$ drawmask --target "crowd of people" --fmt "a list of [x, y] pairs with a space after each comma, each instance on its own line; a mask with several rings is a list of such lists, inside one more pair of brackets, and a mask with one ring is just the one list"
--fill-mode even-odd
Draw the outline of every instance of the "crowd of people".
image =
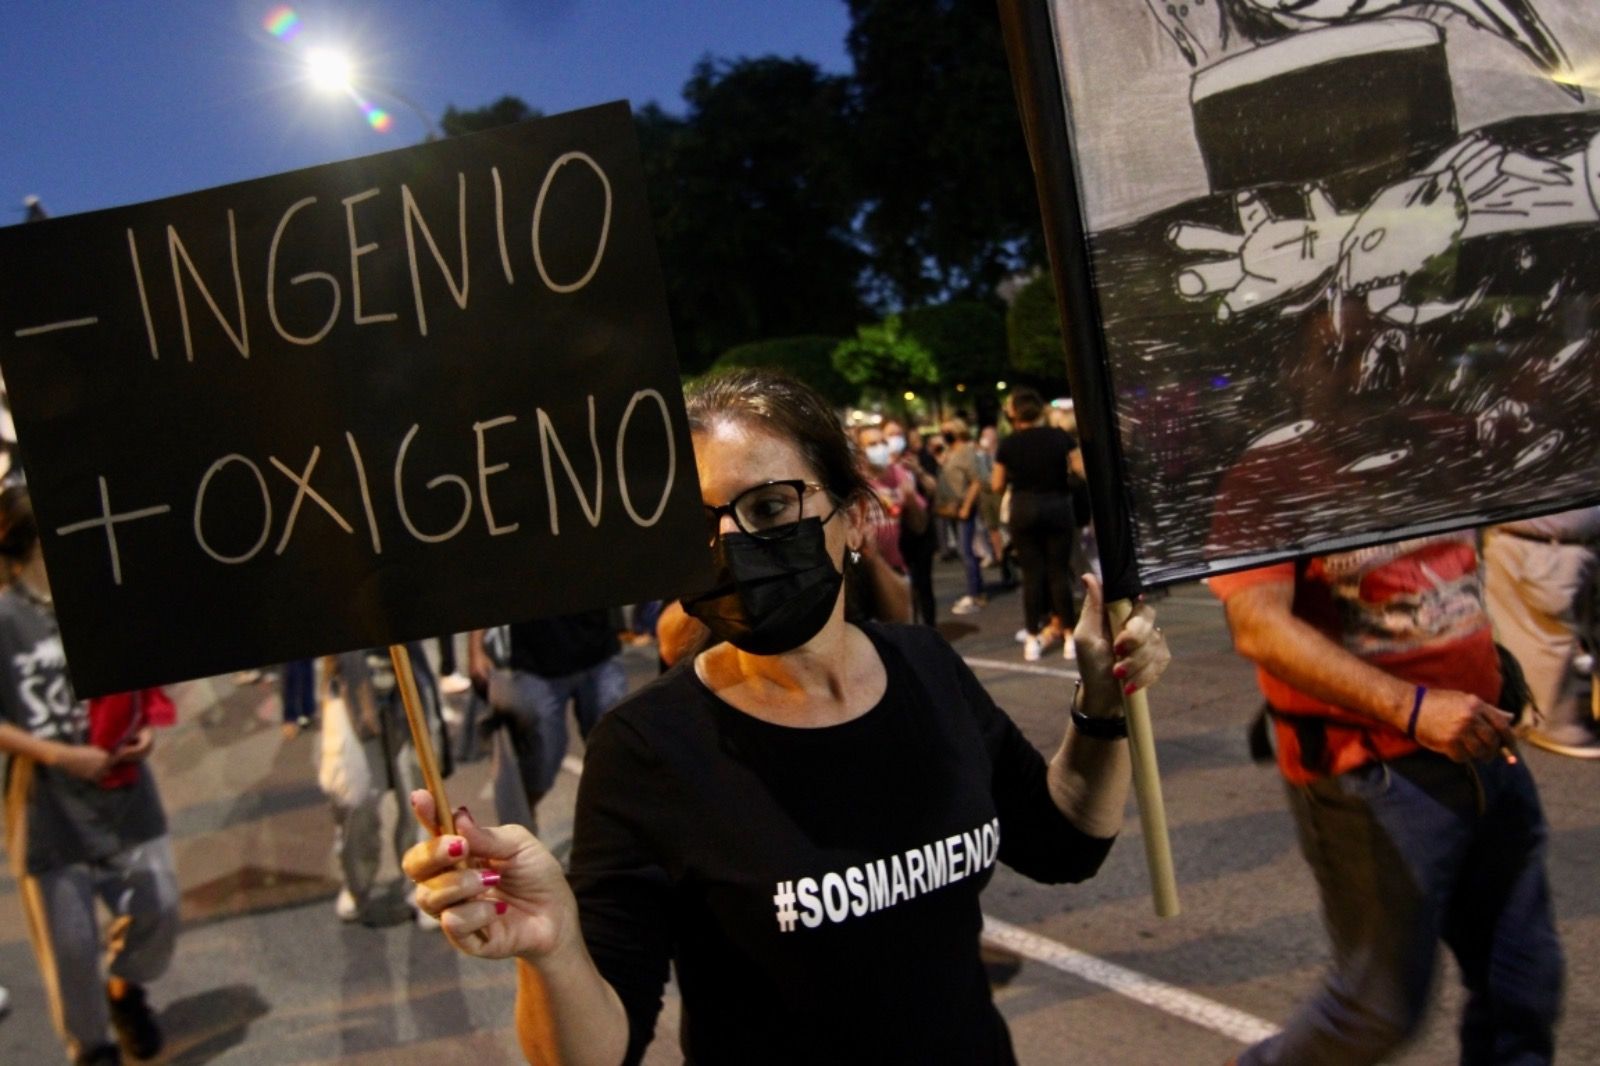
[[[410, 648], [425, 721], [449, 764], [448, 715], [463, 738], [491, 737], [496, 826], [461, 811], [443, 836], [406, 723], [399, 680], [385, 648], [288, 665], [283, 672], [285, 742], [315, 724], [342, 885], [334, 910], [354, 922], [373, 906], [385, 794], [410, 802], [417, 816], [394, 825], [417, 919], [472, 956], [517, 960], [517, 1030], [530, 1062], [638, 1063], [654, 1032], [669, 966], [678, 974], [686, 1055], [694, 1062], [1014, 1062], [978, 953], [979, 895], [998, 861], [1045, 883], [1093, 877], [1121, 827], [1131, 773], [1121, 697], [1158, 681], [1171, 657], [1149, 604], [1112, 630], [1094, 566], [1083, 467], [1069, 411], [1022, 387], [1009, 392], [999, 426], [953, 417], [926, 431], [889, 418], [849, 429], [810, 388], [768, 371], [736, 371], [692, 389], [688, 407], [714, 584], [676, 603], [639, 605], [629, 627], [605, 609], [465, 634], [468, 714], [454, 713], [421, 645]], [[1455, 953], [1469, 994], [1461, 1025], [1463, 1062], [1552, 1062], [1563, 968], [1545, 868], [1548, 833], [1519, 740], [1568, 756], [1600, 758], [1593, 666], [1600, 508], [1291, 562], [1211, 579], [1240, 653], [1255, 664], [1265, 705], [1258, 735], [1283, 776], [1291, 815], [1320, 893], [1333, 962], [1319, 992], [1241, 1064], [1381, 1062], [1414, 1033], [1428, 1005], [1439, 945]], [[157, 1054], [162, 1039], [145, 991], [174, 957], [178, 880], [149, 755], [170, 706], [158, 689], [89, 703], [73, 698], [26, 487], [0, 492], [0, 750], [7, 758], [6, 840], [55, 1024], [74, 1062], [110, 1063]], [[991, 594], [1020, 584], [1020, 658], [1075, 657], [1080, 686], [1063, 701], [1062, 741], [1048, 759], [1025, 738], [941, 635], [932, 571], [941, 554], [960, 560], [963, 587], [952, 616], [996, 609]], [[569, 709], [587, 743], [570, 858], [564, 865], [540, 840], [538, 810], [567, 754]], [[655, 639], [662, 677], [629, 695], [622, 643]]]

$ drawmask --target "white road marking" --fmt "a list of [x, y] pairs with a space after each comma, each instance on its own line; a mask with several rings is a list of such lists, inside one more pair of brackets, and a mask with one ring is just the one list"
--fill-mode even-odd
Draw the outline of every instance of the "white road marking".
[[1278, 1028], [1262, 1019], [1083, 952], [989, 916], [984, 915], [984, 939], [990, 944], [1013, 951], [1029, 960], [1067, 973], [1116, 993], [1247, 1045], [1256, 1043], [1277, 1033]]
[[1076, 679], [1081, 676], [1076, 670], [1035, 665], [1031, 663], [989, 659], [985, 658], [964, 657], [964, 662], [975, 669], [990, 669], [1069, 679]]

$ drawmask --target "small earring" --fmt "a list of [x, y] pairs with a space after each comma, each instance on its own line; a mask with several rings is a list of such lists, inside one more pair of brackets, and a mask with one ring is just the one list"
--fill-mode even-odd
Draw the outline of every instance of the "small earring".
[[852, 565], [856, 565], [860, 563], [861, 557], [861, 552], [852, 548], [849, 552], [849, 560]]

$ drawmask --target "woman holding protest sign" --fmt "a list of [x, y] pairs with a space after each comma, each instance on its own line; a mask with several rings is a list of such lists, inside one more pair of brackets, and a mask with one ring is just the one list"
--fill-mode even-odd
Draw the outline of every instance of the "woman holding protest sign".
[[[158, 689], [99, 700], [97, 710], [75, 698], [67, 671], [31, 502], [26, 488], [15, 484], [0, 493], [0, 550], [10, 581], [0, 595], [0, 751], [9, 756], [6, 775], [6, 843], [17, 874], [29, 930], [54, 1021], [75, 1063], [116, 1064], [122, 1054], [108, 1034], [113, 1026], [123, 1047], [139, 1059], [158, 1054], [163, 1041], [142, 986], [165, 972], [173, 954], [178, 923], [178, 888], [165, 814], [146, 760], [153, 742], [147, 714], [137, 713], [142, 704], [158, 698], [170, 709]], [[112, 912], [113, 930], [103, 973], [97, 899]]]
[[[1112, 640], [1094, 586], [1077, 630], [1083, 676], [1061, 747], [1048, 763], [992, 701], [956, 653], [931, 628], [848, 623], [842, 592], [870, 526], [871, 491], [831, 410], [811, 389], [769, 372], [743, 371], [709, 381], [690, 398], [689, 415], [717, 582], [684, 606], [723, 640], [616, 707], [591, 734], [578, 803], [570, 878], [542, 845], [520, 827], [483, 827], [458, 810], [455, 833], [414, 847], [404, 859], [422, 907], [441, 916], [447, 934], [466, 954], [520, 960], [519, 1030], [530, 1059], [552, 1046], [562, 1064], [638, 1062], [652, 1035], [670, 962], [675, 962], [683, 999], [685, 1052], [694, 1062], [1014, 1062], [979, 956], [980, 894], [997, 859], [1040, 881], [1076, 881], [1094, 875], [1120, 826], [1130, 777], [1120, 696], [1157, 680], [1170, 656], [1146, 606]], [[420, 819], [433, 824], [432, 801], [426, 792], [412, 794]]]

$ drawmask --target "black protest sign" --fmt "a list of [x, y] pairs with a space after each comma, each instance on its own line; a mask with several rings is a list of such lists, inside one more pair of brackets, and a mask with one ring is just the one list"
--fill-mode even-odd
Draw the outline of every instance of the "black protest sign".
[[1083, 4], [1062, 0], [1002, 0], [1011, 57], [1044, 212], [1108, 583], [1118, 593], [1301, 555], [1341, 550], [1573, 507], [1600, 498], [1600, 324], [1600, 109], [1581, 75], [1600, 61], [1600, 29], [1581, 0], [1540, 0], [1512, 21], [1445, 20], [1426, 4]]
[[703, 578], [708, 561], [681, 391], [632, 123], [626, 104], [613, 104], [462, 138], [114, 210], [0, 230], [0, 352], [74, 682], [81, 696], [588, 608], [676, 595]]

